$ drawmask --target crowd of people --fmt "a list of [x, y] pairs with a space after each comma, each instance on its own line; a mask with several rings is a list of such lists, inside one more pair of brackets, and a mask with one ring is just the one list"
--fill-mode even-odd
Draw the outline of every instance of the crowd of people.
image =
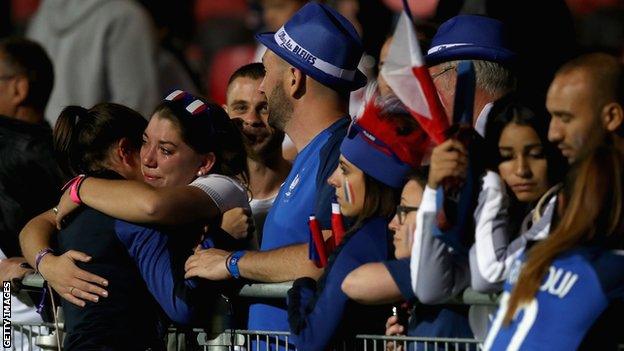
[[[17, 292], [12, 297], [13, 321], [33, 323], [55, 319], [48, 293], [64, 307], [65, 350], [165, 350], [164, 335], [169, 325], [204, 328], [217, 333], [227, 328], [290, 333], [288, 337], [251, 341], [249, 349], [360, 349], [356, 334], [481, 340], [485, 350], [519, 350], [615, 349], [624, 342], [618, 330], [624, 315], [624, 142], [624, 66], [621, 58], [605, 52], [587, 52], [545, 60], [539, 78], [524, 76], [536, 56], [513, 39], [508, 23], [484, 15], [458, 14], [440, 24], [434, 34], [414, 24], [427, 70], [406, 66], [415, 81], [432, 83], [436, 93], [427, 102], [441, 107], [441, 124], [450, 126], [441, 141], [430, 132], [383, 67], [401, 44], [403, 35], [389, 33], [380, 52], [378, 77], [364, 71], [361, 26], [326, 3], [294, 1], [287, 16], [273, 18], [272, 31], [257, 34], [259, 59], [237, 69], [229, 79], [225, 104], [219, 106], [182, 85], [166, 92], [149, 65], [129, 65], [130, 58], [152, 61], [157, 51], [142, 35], [146, 32], [143, 14], [132, 2], [76, 1], [77, 10], [56, 18], [46, 14], [72, 5], [45, 1], [32, 23], [29, 38], [0, 38], [0, 274], [5, 282], [39, 272], [48, 286], [40, 293]], [[247, 301], [236, 296], [243, 283], [274, 283], [294, 281], [285, 299]], [[449, 303], [467, 289], [501, 295], [496, 309]], [[426, 341], [412, 341], [406, 348], [420, 351], [432, 346]], [[104, 10], [107, 16], [89, 17]]]

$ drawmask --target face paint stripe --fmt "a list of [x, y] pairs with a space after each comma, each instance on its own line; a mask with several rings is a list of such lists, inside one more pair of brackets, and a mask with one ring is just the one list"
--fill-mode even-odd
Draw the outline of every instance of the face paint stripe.
[[353, 204], [354, 199], [353, 198], [353, 191], [351, 186], [348, 180], [344, 179], [343, 182], [343, 186], [345, 198], [345, 201], [350, 204]]

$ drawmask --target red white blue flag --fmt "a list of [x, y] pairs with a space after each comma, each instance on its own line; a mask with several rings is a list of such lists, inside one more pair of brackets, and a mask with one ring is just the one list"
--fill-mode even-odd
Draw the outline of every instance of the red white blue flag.
[[405, 8], [397, 24], [386, 60], [381, 70], [382, 75], [397, 96], [410, 111], [411, 115], [416, 119], [435, 144], [439, 144], [446, 139], [445, 132], [449, 128], [449, 123], [430, 75], [424, 61], [412, 20]]

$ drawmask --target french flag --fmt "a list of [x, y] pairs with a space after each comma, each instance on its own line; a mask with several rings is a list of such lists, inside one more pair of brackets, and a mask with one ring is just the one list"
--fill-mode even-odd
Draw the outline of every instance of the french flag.
[[397, 96], [410, 111], [411, 115], [416, 119], [435, 144], [439, 144], [446, 140], [445, 132], [449, 127], [449, 122], [440, 101], [433, 81], [425, 64], [411, 17], [407, 5], [404, 0], [404, 9], [397, 24], [387, 58], [381, 70], [382, 75]]

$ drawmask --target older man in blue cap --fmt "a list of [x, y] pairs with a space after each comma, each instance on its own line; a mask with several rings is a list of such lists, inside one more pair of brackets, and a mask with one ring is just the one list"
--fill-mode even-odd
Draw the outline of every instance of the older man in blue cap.
[[[367, 78], [356, 68], [363, 52], [361, 41], [352, 24], [330, 7], [316, 3], [309, 3], [300, 10], [283, 26], [274, 33], [259, 34], [256, 38], [268, 48], [263, 58], [266, 75], [259, 89], [266, 94], [270, 113], [269, 124], [286, 132], [297, 148], [298, 155], [266, 219], [260, 251], [239, 251], [231, 253], [214, 249], [198, 252], [203, 269], [199, 276], [214, 280], [242, 278], [266, 282], [283, 282], [306, 276], [317, 277], [322, 273], [308, 258], [308, 216], [314, 213], [324, 228], [330, 228], [331, 198], [334, 190], [325, 182], [337, 166], [340, 145], [350, 122], [348, 111], [349, 92], [364, 86]], [[249, 328], [255, 330], [288, 331], [285, 300], [272, 304], [253, 304], [250, 309]]]
[[[451, 118], [453, 113], [457, 79], [457, 66], [461, 60], [470, 60], [474, 64], [476, 83], [473, 109], [472, 124], [477, 133], [483, 137], [488, 115], [494, 102], [515, 89], [516, 80], [511, 68], [515, 55], [509, 48], [502, 22], [491, 18], [473, 15], [459, 15], [442, 24], [433, 39], [425, 59], [447, 115]], [[467, 150], [459, 140], [452, 138], [434, 148], [432, 154], [428, 180], [417, 216], [418, 225], [414, 234], [410, 269], [412, 286], [416, 295], [423, 303], [436, 303], [444, 301], [469, 285], [470, 281], [469, 267], [465, 257], [459, 257], [456, 272], [451, 272], [449, 267], [442, 264], [447, 256], [434, 254], [438, 252], [447, 252], [441, 240], [434, 240], [432, 228], [436, 227], [437, 197], [438, 188], [444, 178], [466, 174], [469, 156]], [[442, 279], [451, 275], [453, 279]]]
[[[515, 90], [516, 79], [510, 67], [515, 57], [506, 40], [503, 23], [495, 19], [474, 15], [459, 15], [442, 24], [433, 39], [425, 59], [444, 108], [450, 119], [453, 115], [453, 111], [457, 78], [457, 66], [461, 60], [470, 60], [474, 64], [476, 81], [472, 124], [478, 134], [484, 136], [487, 118], [494, 101]], [[434, 148], [431, 158], [431, 165], [426, 193], [432, 201], [431, 205], [435, 208], [435, 190], [444, 178], [451, 176], [459, 169], [466, 167], [468, 156], [464, 147], [457, 139], [450, 139]], [[447, 161], [455, 162], [458, 168], [436, 167]]]

